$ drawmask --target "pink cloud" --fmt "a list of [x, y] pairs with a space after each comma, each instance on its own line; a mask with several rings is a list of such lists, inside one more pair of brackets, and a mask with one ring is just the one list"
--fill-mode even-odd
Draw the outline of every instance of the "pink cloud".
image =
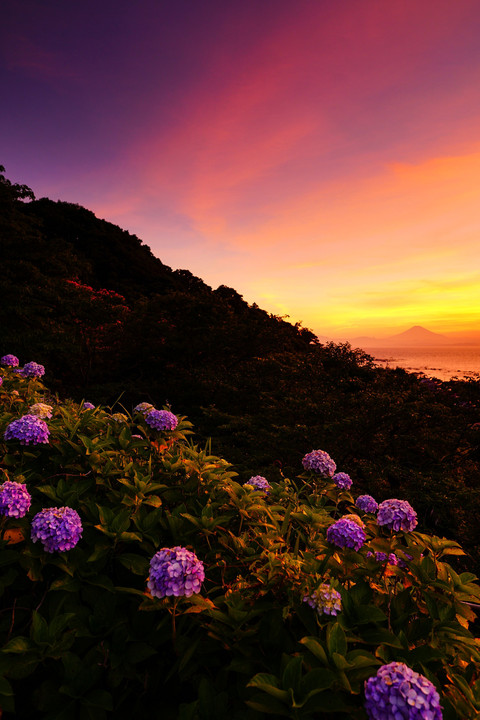
[[[428, 138], [433, 121], [438, 128], [438, 114], [449, 100], [446, 88], [435, 77], [431, 57], [436, 56], [474, 6], [465, 1], [453, 9], [448, 2], [437, 2], [435, 13], [426, 4], [415, 2], [388, 4], [376, 2], [348, 3], [348, 11], [337, 6], [326, 13], [323, 4], [301, 4], [289, 24], [284, 16], [269, 36], [258, 37], [247, 54], [230, 56], [221, 41], [212, 52], [211, 74], [203, 76], [182, 102], [182, 110], [175, 127], [168, 130], [153, 130], [129, 151], [144, 167], [144, 184], [151, 195], [164, 193], [180, 213], [190, 216], [199, 233], [211, 240], [236, 231], [237, 225], [253, 227], [257, 222], [275, 216], [287, 197], [289, 204], [329, 181], [331, 155], [341, 153], [348, 172], [359, 175], [395, 159], [395, 152], [386, 153], [386, 147], [410, 154], [422, 151], [412, 140], [411, 123], [416, 123], [415, 131]], [[471, 90], [455, 89], [457, 109], [474, 101]], [[404, 113], [395, 127], [388, 127], [393, 105], [401, 99]], [[374, 147], [376, 136], [384, 136], [385, 149]], [[445, 135], [451, 133], [451, 123], [446, 120]], [[426, 85], [429, 95], [423, 100]], [[228, 67], [216, 65], [229, 61]], [[407, 115], [411, 102], [412, 116]]]

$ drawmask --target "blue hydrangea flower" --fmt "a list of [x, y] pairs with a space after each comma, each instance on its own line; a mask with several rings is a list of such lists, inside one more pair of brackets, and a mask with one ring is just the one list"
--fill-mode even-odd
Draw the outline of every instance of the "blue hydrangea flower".
[[375, 513], [378, 509], [378, 502], [370, 495], [367, 494], [358, 496], [355, 503], [356, 507], [364, 512]]
[[95, 409], [95, 405], [87, 401], [83, 403], [82, 408], [84, 410], [91, 410]]
[[159, 431], [166, 430], [174, 430], [178, 423], [177, 417], [169, 411], [161, 410], [152, 410], [145, 415], [145, 422], [154, 429]]
[[29, 407], [29, 414], [31, 414], [42, 419], [51, 418], [53, 409], [50, 405], [43, 403], [36, 403]]
[[341, 518], [330, 526], [327, 531], [327, 541], [341, 548], [349, 547], [358, 551], [362, 546], [366, 539], [366, 534], [364, 529], [358, 524], [351, 519]]
[[343, 472], [340, 472], [333, 475], [333, 480], [339, 489], [345, 489], [347, 490], [351, 488], [353, 482], [349, 475]]
[[31, 414], [27, 414], [7, 425], [4, 435], [5, 440], [10, 440], [17, 439], [23, 445], [48, 443], [49, 434], [49, 430], [45, 421]]
[[336, 464], [326, 452], [321, 450], [315, 450], [303, 456], [302, 463], [305, 470], [311, 471], [320, 474], [321, 476], [330, 478], [334, 475], [336, 468]]
[[417, 515], [415, 511], [407, 501], [395, 499], [389, 499], [380, 503], [377, 516], [377, 524], [386, 527], [395, 531], [412, 531], [417, 525]]
[[23, 369], [19, 371], [23, 377], [31, 378], [35, 378], [42, 377], [45, 373], [45, 369], [43, 365], [37, 363], [32, 361], [24, 365]]
[[3, 356], [0, 361], [3, 366], [16, 367], [20, 366], [19, 365], [19, 358], [12, 354], [8, 354], [4, 356]]
[[401, 662], [392, 662], [379, 668], [376, 675], [368, 679], [365, 683], [365, 708], [370, 720], [439, 720], [443, 718], [439, 695], [433, 683]]
[[327, 584], [322, 584], [309, 596], [305, 596], [303, 599], [311, 608], [316, 609], [319, 614], [324, 614], [336, 616], [341, 610], [341, 596], [339, 592]]
[[25, 516], [29, 509], [31, 504], [31, 497], [25, 485], [21, 483], [7, 480], [0, 487], [0, 514], [9, 517], [21, 518]]
[[199, 593], [205, 577], [203, 564], [194, 553], [180, 546], [170, 548], [163, 548], [154, 555], [150, 562], [150, 573], [147, 585], [152, 596], [159, 598], [170, 596], [178, 597], [182, 596], [189, 597], [195, 593]]
[[141, 402], [134, 408], [134, 412], [140, 413], [144, 415], [145, 415], [151, 411], [154, 410], [154, 406], [151, 404], [147, 402]]
[[80, 518], [77, 512], [69, 507], [61, 507], [57, 508], [46, 508], [39, 512], [32, 520], [31, 535], [33, 542], [41, 541], [46, 552], [52, 553], [56, 551], [64, 551], [72, 549], [78, 542], [82, 534], [83, 530]]
[[244, 485], [249, 485], [253, 487], [253, 488], [257, 490], [261, 490], [268, 494], [271, 490], [271, 486], [268, 482], [265, 477], [257, 475], [259, 476], [252, 476]]

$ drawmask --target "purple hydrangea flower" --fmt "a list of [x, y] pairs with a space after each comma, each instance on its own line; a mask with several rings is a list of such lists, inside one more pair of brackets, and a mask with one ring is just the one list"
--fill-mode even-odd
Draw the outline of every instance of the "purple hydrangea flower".
[[377, 516], [377, 521], [378, 525], [397, 531], [401, 530], [406, 531], [412, 531], [417, 525], [417, 514], [407, 501], [395, 499], [389, 499], [380, 503]]
[[31, 504], [31, 497], [25, 485], [21, 483], [7, 480], [0, 487], [0, 514], [9, 517], [21, 518], [25, 516], [29, 509]]
[[49, 405], [44, 403], [36, 403], [29, 407], [29, 414], [35, 415], [37, 417], [43, 419], [52, 417], [52, 412], [53, 408]]
[[84, 410], [91, 410], [95, 409], [95, 405], [87, 401], [83, 403], [82, 408]]
[[321, 450], [315, 450], [303, 456], [302, 463], [305, 470], [311, 471], [320, 474], [321, 476], [330, 478], [334, 475], [336, 468], [336, 464], [326, 452]]
[[145, 415], [153, 410], [154, 410], [154, 406], [151, 404], [147, 402], [141, 402], [134, 408], [134, 412], [140, 413], [144, 415]]
[[159, 431], [166, 430], [174, 430], [178, 423], [177, 417], [169, 411], [161, 410], [152, 410], [145, 415], [145, 422], [154, 429]]
[[408, 569], [408, 560], [412, 560], [413, 556], [409, 555], [408, 553], [404, 553], [405, 560], [400, 557], [397, 557], [397, 564], [400, 568], [405, 570]]
[[378, 509], [378, 502], [370, 495], [366, 494], [358, 497], [357, 498], [355, 503], [356, 507], [364, 512], [375, 513]]
[[115, 421], [119, 423], [126, 423], [128, 419], [126, 415], [122, 413], [115, 413], [111, 416], [114, 421]]
[[384, 552], [378, 551], [374, 553], [369, 551], [366, 556], [367, 558], [371, 557], [375, 557], [375, 560], [380, 563], [384, 563], [389, 562], [387, 563], [395, 566], [399, 564], [399, 560], [395, 554], [393, 553], [388, 554]]
[[199, 593], [205, 576], [203, 563], [199, 560], [194, 553], [180, 546], [170, 548], [163, 548], [154, 555], [150, 562], [150, 576], [147, 584], [152, 596], [159, 598], [170, 596], [178, 597], [182, 596], [189, 597], [195, 593]]
[[46, 552], [52, 553], [56, 551], [64, 551], [72, 549], [78, 542], [82, 534], [83, 530], [80, 518], [76, 511], [68, 507], [61, 507], [57, 508], [46, 508], [39, 512], [32, 520], [31, 535], [33, 543], [40, 539]]
[[252, 476], [244, 485], [249, 485], [253, 487], [253, 488], [257, 490], [261, 490], [268, 494], [271, 490], [271, 486], [268, 482], [265, 477], [257, 475], [259, 476]]
[[4, 356], [3, 356], [0, 361], [3, 366], [16, 367], [20, 366], [19, 365], [19, 358], [12, 354], [8, 354]]
[[365, 524], [360, 517], [356, 514], [352, 513], [353, 514], [347, 514], [342, 516], [342, 519], [346, 520], [347, 519], [352, 521], [359, 525], [360, 527], [365, 528]]
[[358, 551], [362, 546], [366, 539], [366, 534], [364, 529], [351, 519], [341, 518], [330, 526], [327, 531], [327, 541], [341, 548], [349, 547]]
[[20, 418], [10, 423], [7, 427], [4, 434], [5, 440], [17, 439], [23, 445], [48, 443], [49, 431], [48, 427], [45, 421], [40, 418], [30, 414], [26, 414]]
[[4, 377], [0, 376], [0, 387], [2, 386], [3, 382], [3, 378]]
[[336, 615], [341, 611], [341, 596], [339, 592], [327, 584], [322, 584], [309, 596], [304, 596], [303, 601], [308, 603], [311, 608], [316, 609], [319, 614]]
[[23, 368], [20, 372], [23, 377], [33, 378], [42, 377], [45, 373], [45, 369], [43, 365], [37, 363], [32, 361], [33, 362], [26, 363]]
[[351, 488], [353, 482], [349, 475], [343, 472], [340, 472], [333, 475], [333, 480], [339, 489], [345, 489], [347, 490]]
[[376, 675], [368, 679], [365, 683], [365, 708], [370, 720], [442, 720], [443, 716], [440, 704], [440, 697], [433, 683], [401, 662], [392, 662], [379, 668]]

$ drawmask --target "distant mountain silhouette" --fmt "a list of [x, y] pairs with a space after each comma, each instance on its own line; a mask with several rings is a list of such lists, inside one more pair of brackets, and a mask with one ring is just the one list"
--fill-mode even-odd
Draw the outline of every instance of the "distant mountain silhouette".
[[401, 333], [384, 338], [362, 337], [357, 337], [352, 340], [352, 345], [363, 347], [421, 347], [445, 345], [453, 344], [451, 340], [444, 335], [433, 332], [421, 326], [416, 325]]

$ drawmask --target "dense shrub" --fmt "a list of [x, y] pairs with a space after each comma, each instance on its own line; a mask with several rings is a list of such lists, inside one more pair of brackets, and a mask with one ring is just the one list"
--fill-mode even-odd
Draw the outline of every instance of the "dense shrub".
[[[227, 462], [192, 444], [190, 423], [167, 407], [152, 417], [169, 421], [148, 423], [151, 406], [116, 412], [86, 403], [62, 402], [50, 395], [40, 379], [8, 366], [1, 369], [0, 404], [1, 467], [5, 489], [1, 523], [0, 707], [22, 718], [106, 718], [156, 717], [186, 720], [282, 717], [297, 718], [387, 718], [393, 706], [400, 718], [475, 719], [480, 714], [480, 645], [473, 632], [480, 589], [473, 574], [455, 572], [445, 558], [463, 554], [458, 543], [413, 529], [411, 506], [393, 504], [394, 520], [378, 525], [375, 502], [355, 502], [355, 483], [348, 489], [330, 474], [307, 468], [296, 479], [266, 480], [268, 489], [238, 476]], [[29, 444], [7, 429], [40, 404], [51, 408], [44, 412], [48, 433], [28, 434]], [[392, 530], [398, 509], [406, 512], [408, 529]]]

